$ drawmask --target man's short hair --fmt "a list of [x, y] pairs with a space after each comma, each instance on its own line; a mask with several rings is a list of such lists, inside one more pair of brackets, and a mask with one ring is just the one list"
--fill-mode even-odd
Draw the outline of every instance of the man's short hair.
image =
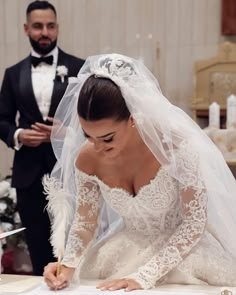
[[51, 9], [55, 14], [56, 15], [57, 15], [55, 7], [50, 3], [47, 1], [41, 1], [37, 0], [32, 2], [28, 5], [26, 12], [26, 16], [27, 16], [34, 10], [40, 9], [42, 10]]

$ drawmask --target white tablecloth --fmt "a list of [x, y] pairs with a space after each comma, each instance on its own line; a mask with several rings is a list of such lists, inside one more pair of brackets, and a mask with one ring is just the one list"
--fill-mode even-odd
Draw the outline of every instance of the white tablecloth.
[[[222, 287], [205, 286], [193, 285], [174, 285], [168, 284], [170, 285], [163, 285], [158, 287], [158, 288], [146, 291], [142, 291], [142, 294], [158, 295], [160, 294], [173, 295], [174, 293], [177, 295], [187, 295], [191, 294], [196, 295], [202, 294], [207, 295], [236, 295], [236, 287], [232, 288], [222, 288], [227, 289], [231, 291], [231, 294], [221, 294]], [[34, 276], [6, 275], [0, 275], [1, 280], [0, 281], [0, 295], [14, 295], [23, 293], [28, 292], [33, 290], [39, 286], [43, 285], [43, 278]], [[86, 289], [88, 285], [95, 286], [96, 282], [89, 283], [85, 281], [81, 282], [81, 284], [84, 287], [81, 292], [86, 293]], [[105, 295], [110, 294], [119, 295], [117, 291], [103, 291], [102, 293]], [[129, 295], [135, 295], [137, 291], [132, 291]], [[62, 292], [58, 290], [58, 295], [62, 294]], [[51, 295], [55, 294], [55, 293], [51, 291]], [[88, 289], [88, 294], [91, 294]], [[69, 295], [70, 292], [65, 292]], [[100, 293], [98, 290], [96, 294]]]

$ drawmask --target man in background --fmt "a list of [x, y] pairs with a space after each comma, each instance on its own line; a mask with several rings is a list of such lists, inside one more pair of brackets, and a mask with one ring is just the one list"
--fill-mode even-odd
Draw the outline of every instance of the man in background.
[[45, 208], [47, 204], [46, 196], [43, 192], [42, 178], [45, 174], [50, 173], [56, 161], [50, 141], [51, 126], [54, 114], [68, 84], [68, 77], [76, 76], [85, 61], [63, 52], [57, 45], [58, 29], [56, 10], [54, 6], [47, 1], [33, 1], [27, 8], [24, 29], [32, 47], [30, 55], [23, 60], [9, 68], [5, 70], [0, 96], [0, 138], [11, 148], [15, 148], [15, 153], [13, 165], [12, 186], [16, 188], [18, 208], [22, 223], [26, 228], [25, 235], [35, 275], [42, 275], [44, 266], [53, 260], [52, 248], [49, 241], [50, 235], [50, 221]]

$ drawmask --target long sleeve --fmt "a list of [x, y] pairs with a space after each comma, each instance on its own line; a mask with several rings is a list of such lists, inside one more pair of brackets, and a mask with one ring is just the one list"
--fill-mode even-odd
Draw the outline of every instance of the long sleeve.
[[77, 183], [78, 197], [77, 208], [73, 222], [70, 230], [62, 263], [63, 264], [69, 267], [77, 267], [81, 260], [85, 249], [88, 249], [90, 243], [94, 240], [97, 227], [98, 220], [101, 204], [101, 195], [98, 184], [90, 180], [87, 175], [82, 172], [77, 172]]
[[8, 146], [13, 148], [14, 144], [14, 139], [13, 141], [14, 134], [16, 130], [16, 123], [15, 121], [17, 109], [14, 100], [14, 94], [12, 90], [12, 85], [8, 70], [6, 70], [3, 81], [1, 89], [0, 98], [0, 137]]
[[162, 278], [179, 264], [184, 258], [199, 241], [205, 228], [207, 217], [206, 210], [207, 202], [204, 190], [200, 190], [194, 192], [188, 189], [182, 189], [181, 195], [182, 199], [183, 216], [183, 220], [174, 233], [169, 239], [163, 248], [143, 266], [139, 268], [137, 272], [127, 276], [134, 279], [141, 284], [144, 289], [152, 288], [156, 282]]
[[[165, 244], [146, 264], [139, 268], [137, 272], [129, 275], [128, 277], [136, 280], [145, 289], [151, 288], [155, 285], [157, 281], [164, 279], [164, 276], [167, 274], [180, 264], [193, 248], [199, 241], [204, 233], [207, 221], [207, 194], [199, 169], [199, 159], [189, 152], [187, 144], [184, 148], [177, 152], [177, 161], [181, 161], [179, 175], [181, 180], [181, 172], [183, 176], [180, 184], [179, 182], [179, 192], [178, 194], [180, 199], [182, 220]], [[190, 173], [186, 173], [187, 170]]]

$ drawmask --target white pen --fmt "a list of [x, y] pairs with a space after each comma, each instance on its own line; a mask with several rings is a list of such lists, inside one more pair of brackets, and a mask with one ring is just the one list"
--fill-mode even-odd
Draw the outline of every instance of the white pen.
[[2, 239], [13, 234], [17, 233], [26, 229], [25, 227], [21, 227], [23, 228], [16, 229], [11, 231], [0, 233], [0, 239]]

